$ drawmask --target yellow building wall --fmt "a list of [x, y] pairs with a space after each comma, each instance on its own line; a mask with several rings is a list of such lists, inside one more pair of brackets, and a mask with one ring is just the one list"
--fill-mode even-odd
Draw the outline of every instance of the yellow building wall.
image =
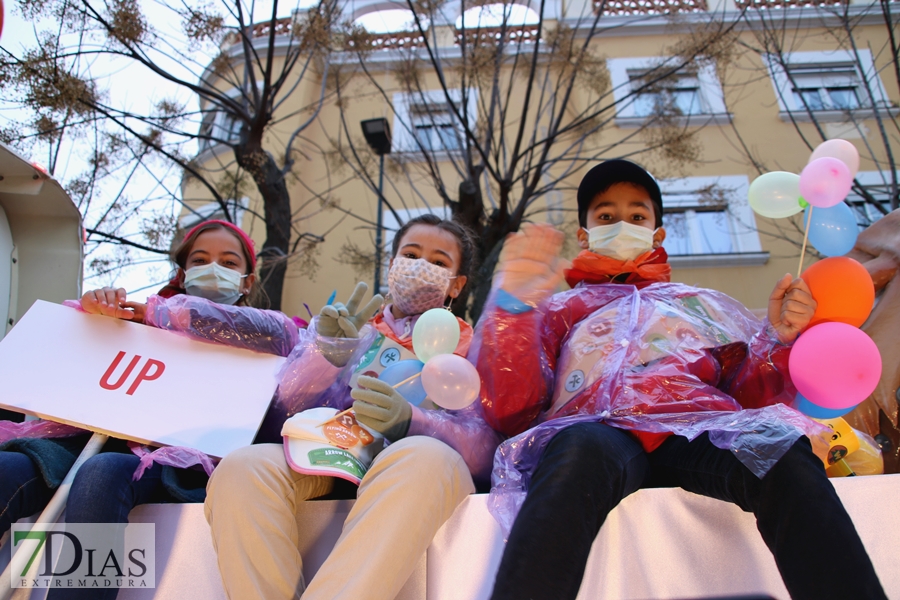
[[[340, 300], [348, 297], [359, 276], [352, 267], [338, 262], [348, 241], [370, 249], [374, 244], [374, 228], [368, 224], [376, 222], [376, 196], [349, 168], [324, 157], [319, 151], [332, 148], [341, 126], [340, 110], [333, 101], [323, 106], [317, 122], [304, 132], [303, 154], [298, 154], [293, 177], [289, 179], [296, 230], [326, 236], [314, 249], [316, 269], [308, 269], [309, 261], [295, 260], [290, 263], [282, 306], [287, 314], [308, 316], [304, 303], [315, 313], [335, 289]], [[758, 57], [750, 52], [737, 53], [724, 74], [723, 88], [734, 125], [707, 125], [699, 130], [700, 158], [685, 176], [745, 175], [752, 181], [758, 174], [740, 150], [735, 130], [739, 131], [745, 145], [772, 170], [800, 172], [811, 154], [792, 125], [781, 120], [774, 88]], [[779, 239], [778, 227], [788, 225], [756, 216], [762, 248], [770, 254], [766, 265], [674, 269], [672, 280], [723, 291], [752, 308], [764, 308], [774, 283], [786, 273], [797, 274], [799, 251], [796, 245]], [[372, 159], [370, 173], [377, 178], [377, 160], [362, 140], [359, 121], [384, 116], [393, 126], [393, 116], [380, 94], [361, 76], [349, 83], [343, 116], [359, 149]], [[670, 30], [651, 35], [601, 36], [594, 41], [596, 54], [610, 58], [664, 55], [677, 38]], [[389, 157], [386, 168], [385, 199], [397, 209], [423, 207], [407, 180], [400, 179]], [[322, 82], [312, 78], [302, 83], [281, 110], [286, 114], [315, 102]], [[835, 46], [834, 37], [824, 29], [808, 29], [796, 41], [792, 50], [828, 50]], [[262, 205], [251, 186], [251, 208], [241, 223], [261, 248], [265, 235], [264, 223], [253, 212], [263, 215]], [[309, 117], [302, 112], [271, 128], [269, 149], [277, 156], [293, 129]], [[575, 231], [575, 194], [580, 174], [567, 183], [563, 199], [568, 230]], [[885, 27], [865, 28], [857, 38], [861, 46], [879, 47], [884, 43]], [[390, 72], [372, 64], [368, 65], [388, 94], [401, 91]], [[425, 177], [419, 177], [414, 186], [428, 197], [433, 207], [441, 203]], [[600, 135], [603, 142], [619, 139], [635, 131], [611, 126]], [[185, 186], [185, 197], [207, 202], [209, 195], [189, 180]], [[455, 198], [458, 178], [446, 163], [442, 168], [449, 193]], [[882, 80], [894, 106], [899, 101], [897, 88], [885, 75]], [[811, 123], [800, 126], [808, 139], [819, 140]], [[665, 165], [651, 165], [656, 175], [672, 176]], [[842, 133], [840, 124], [827, 126], [829, 138]], [[867, 140], [844, 135], [861, 149]], [[869, 137], [878, 135], [874, 123], [866, 122]], [[874, 170], [876, 166], [864, 158], [860, 170]], [[320, 195], [344, 209], [327, 208]], [[748, 43], [755, 43], [751, 33], [746, 31], [740, 35]], [[437, 80], [431, 77], [428, 83], [438, 90]], [[876, 64], [882, 67], [885, 57], [876, 57]], [[372, 272], [362, 278], [371, 284]], [[880, 140], [871, 139], [876, 148]], [[545, 201], [536, 199], [535, 206]]]

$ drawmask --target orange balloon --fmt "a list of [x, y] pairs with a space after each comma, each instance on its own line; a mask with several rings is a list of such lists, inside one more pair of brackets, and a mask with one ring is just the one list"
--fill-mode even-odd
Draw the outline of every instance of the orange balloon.
[[808, 327], [825, 322], [840, 322], [859, 327], [864, 323], [873, 309], [875, 294], [874, 284], [871, 276], [862, 264], [855, 260], [847, 257], [831, 257], [822, 260], [809, 267], [801, 276], [809, 287], [813, 297], [817, 303], [817, 308]]

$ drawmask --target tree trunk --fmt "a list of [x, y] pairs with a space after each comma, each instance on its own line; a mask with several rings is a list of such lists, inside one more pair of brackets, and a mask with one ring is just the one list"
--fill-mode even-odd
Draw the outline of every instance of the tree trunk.
[[268, 307], [274, 310], [281, 310], [283, 290], [290, 247], [291, 227], [291, 212], [290, 199], [284, 175], [275, 162], [271, 154], [258, 147], [249, 146], [235, 152], [238, 164], [252, 176], [263, 199], [266, 228], [266, 239], [262, 248], [258, 253], [261, 263], [259, 274], [262, 287], [268, 297]]
[[[480, 188], [477, 182], [477, 177], [470, 177], [459, 183], [458, 192], [458, 201], [451, 203], [451, 216], [460, 223], [470, 228], [476, 236], [480, 236], [483, 227], [484, 213], [483, 201]], [[483, 247], [476, 238], [473, 268], [469, 275], [468, 283], [454, 302], [452, 308], [453, 313], [461, 318], [466, 318], [471, 291], [478, 280], [484, 252]]]

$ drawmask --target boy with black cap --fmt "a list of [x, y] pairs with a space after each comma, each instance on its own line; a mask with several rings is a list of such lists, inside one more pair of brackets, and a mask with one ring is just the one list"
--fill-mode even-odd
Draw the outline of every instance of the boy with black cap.
[[[495, 429], [514, 437], [500, 446], [495, 463], [492, 510], [502, 523], [515, 516], [516, 491], [528, 492], [510, 532], [492, 597], [496, 599], [551, 599], [576, 598], [592, 543], [608, 513], [626, 496], [642, 487], [675, 487], [731, 502], [756, 515], [759, 529], [793, 598], [885, 598], [883, 591], [859, 537], [811, 447], [821, 433], [818, 425], [783, 405], [796, 394], [786, 369], [790, 345], [811, 319], [816, 305], [804, 281], [781, 278], [770, 297], [767, 323], [760, 323], [742, 305], [721, 293], [668, 282], [670, 270], [663, 244], [662, 197], [654, 178], [631, 161], [611, 160], [590, 169], [578, 189], [580, 253], [569, 269], [558, 257], [563, 235], [548, 226], [528, 226], [506, 240], [494, 284], [494, 297], [478, 325], [477, 351], [486, 419]], [[831, 549], [819, 539], [824, 530], [844, 548], [841, 577], [830, 576]], [[574, 289], [550, 296], [563, 276]]]

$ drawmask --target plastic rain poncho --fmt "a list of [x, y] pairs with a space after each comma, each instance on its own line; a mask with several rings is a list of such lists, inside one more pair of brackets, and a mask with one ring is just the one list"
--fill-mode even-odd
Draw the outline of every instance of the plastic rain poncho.
[[[324, 406], [344, 410], [353, 404], [350, 392], [360, 374], [375, 376], [384, 368], [384, 358], [390, 356], [403, 360], [415, 358], [410, 341], [383, 327], [381, 332], [370, 323], [362, 328], [358, 339], [328, 338], [317, 334], [318, 317], [314, 317], [308, 329], [301, 333], [301, 340], [291, 353], [280, 375], [276, 402], [266, 419], [259, 437], [274, 442], [285, 420], [296, 413], [315, 407]], [[450, 411], [437, 408], [432, 410], [414, 406], [412, 419], [407, 436], [424, 435], [443, 441], [463, 457], [476, 483], [488, 482], [494, 451], [502, 438], [485, 423], [480, 404], [476, 403], [460, 411]], [[349, 358], [343, 367], [334, 366], [326, 357], [325, 353]]]
[[631, 285], [580, 284], [570, 291], [556, 294], [535, 310], [513, 315], [490, 302], [478, 326], [472, 357], [483, 379], [482, 400], [487, 421], [496, 429], [512, 437], [499, 447], [493, 468], [491, 510], [507, 532], [523, 500], [530, 476], [548, 442], [558, 430], [580, 421], [602, 421], [611, 426], [634, 432], [649, 452], [669, 433], [692, 439], [707, 431], [714, 446], [732, 451], [755, 475], [762, 477], [801, 435], [812, 435], [815, 447], [824, 428], [782, 404], [796, 396], [786, 368], [790, 347], [779, 343], [770, 325], [760, 321], [737, 301], [719, 292], [673, 283], [658, 283], [639, 289]]

